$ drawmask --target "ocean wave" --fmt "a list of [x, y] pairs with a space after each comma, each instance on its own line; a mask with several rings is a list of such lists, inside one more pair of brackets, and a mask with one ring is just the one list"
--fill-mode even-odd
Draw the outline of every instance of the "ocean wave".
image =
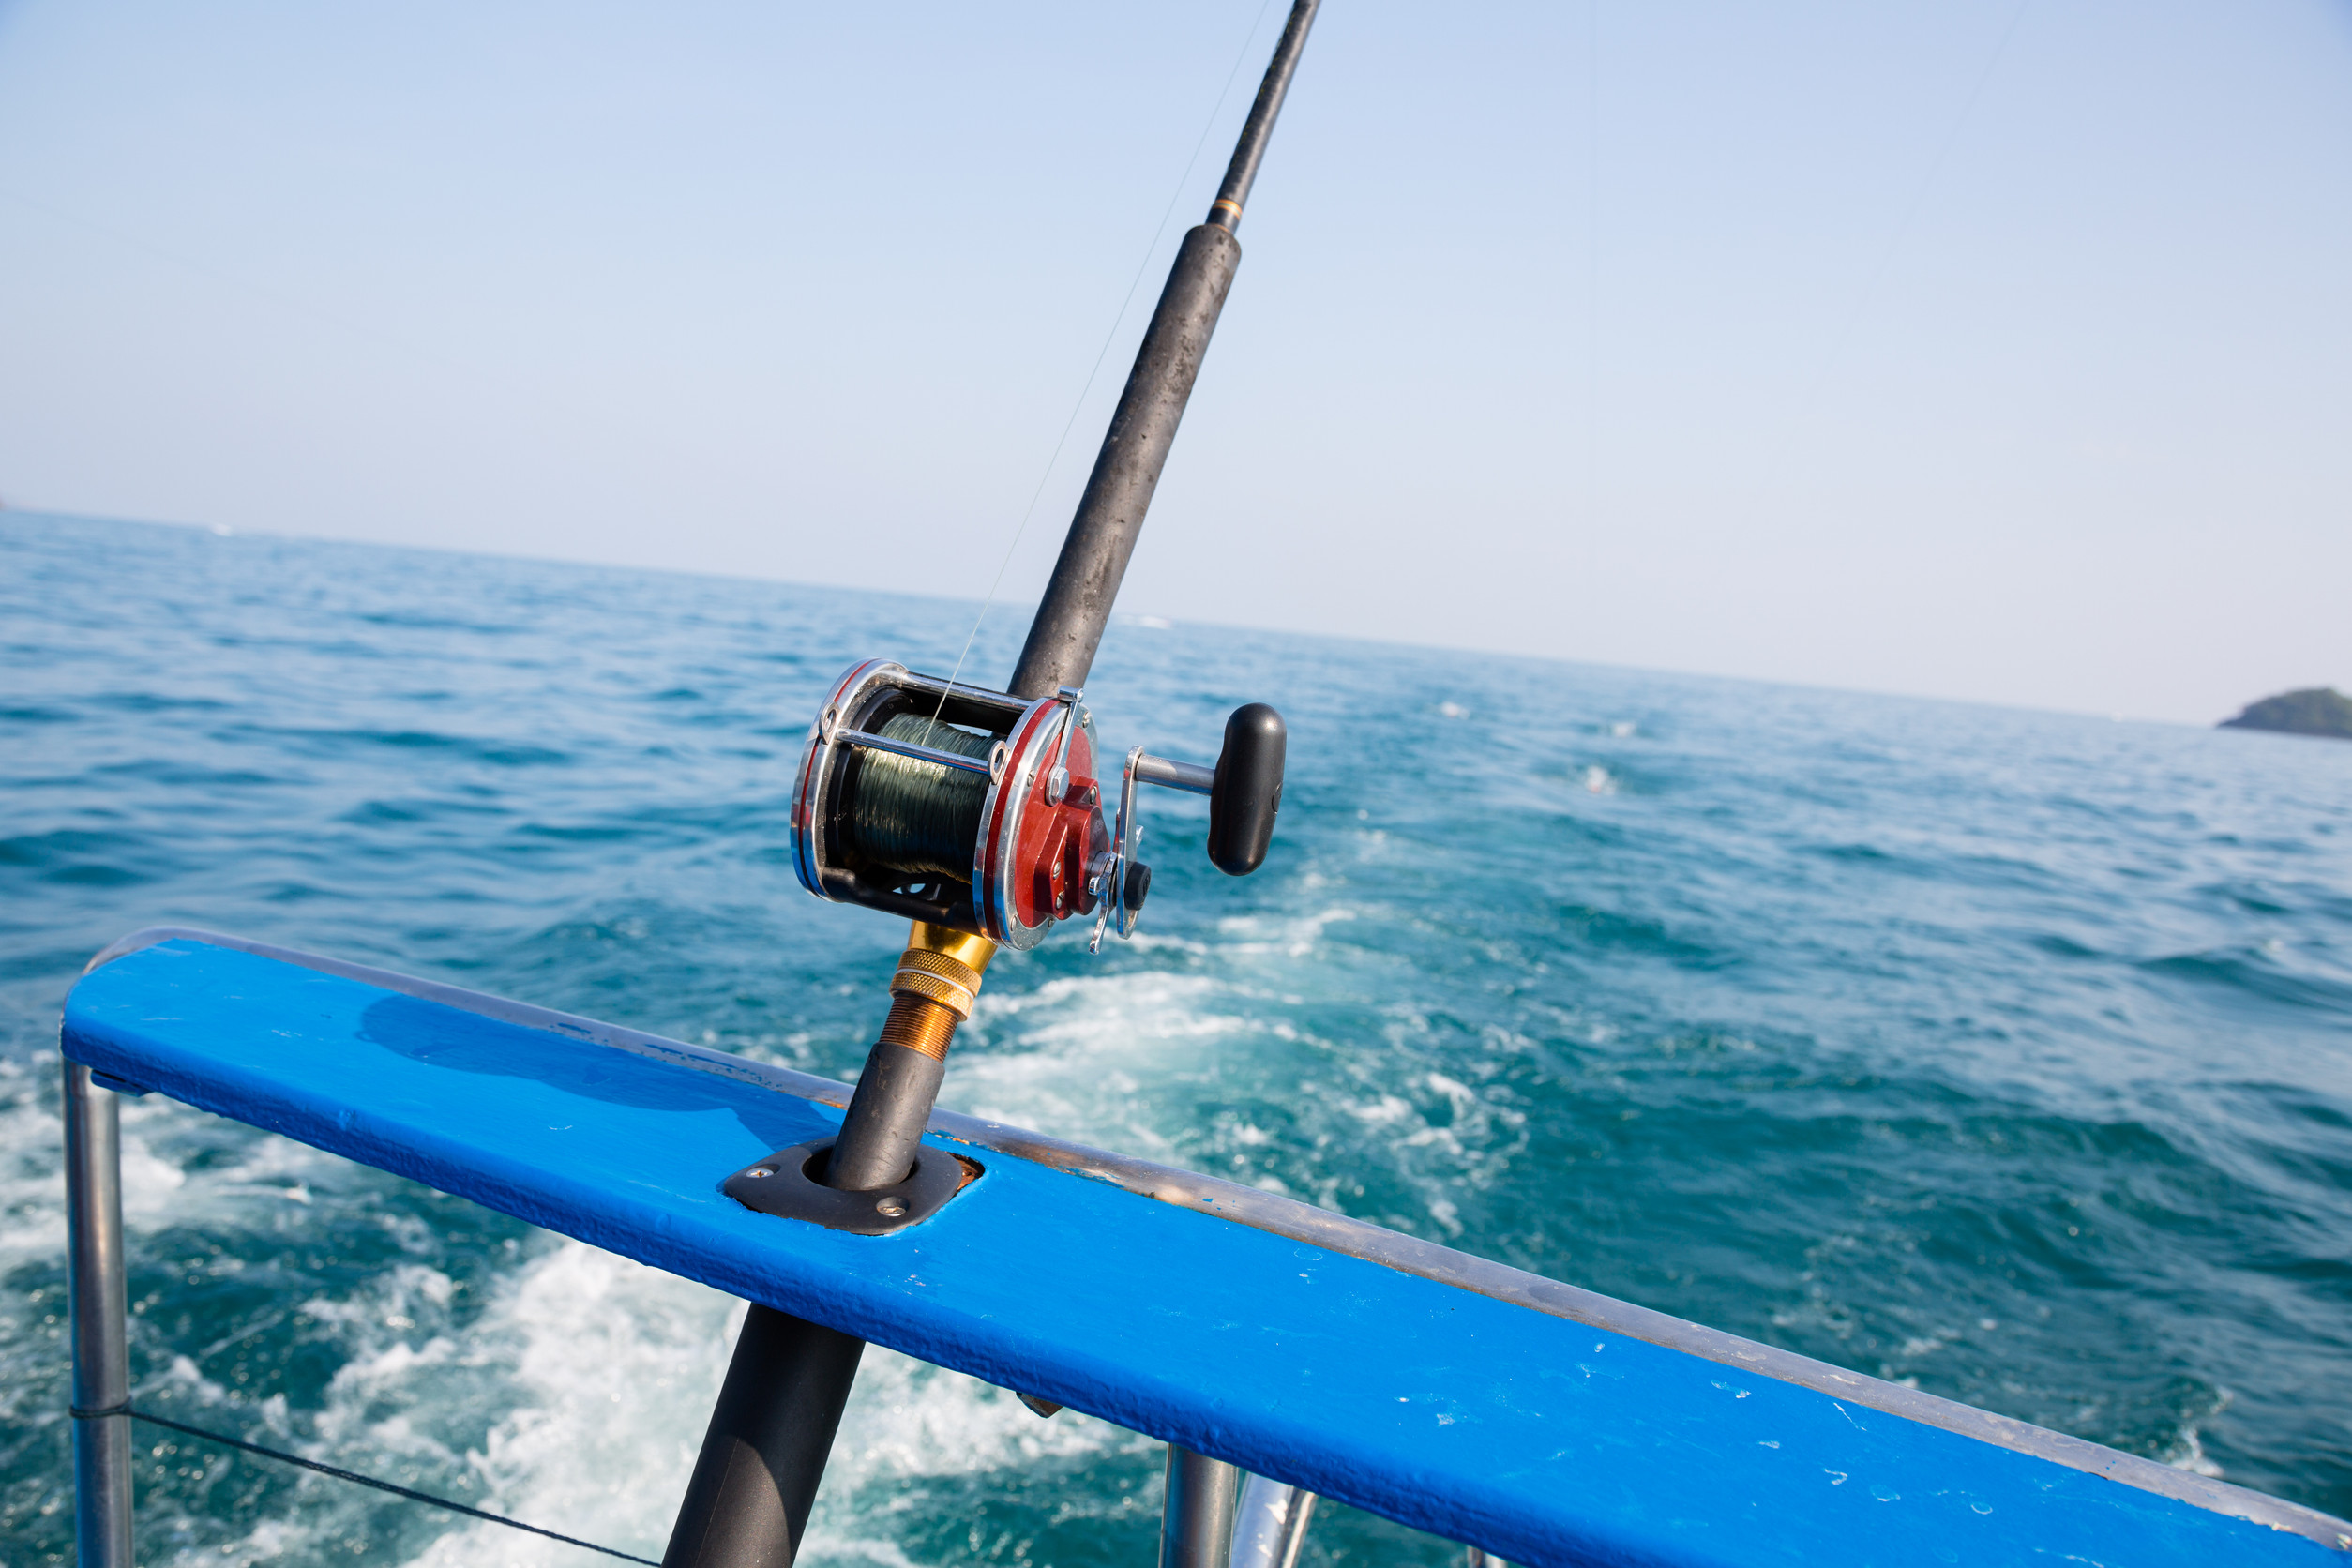
[[[1206, 1170], [2342, 1512], [2352, 1508], [2340, 1237], [2351, 1225], [2351, 818], [2339, 750], [2225, 746], [2203, 732], [1208, 628], [1118, 623], [1089, 678], [1112, 740], [1210, 759], [1233, 704], [1268, 697], [1290, 718], [1290, 776], [1274, 855], [1246, 880], [1207, 867], [1198, 802], [1150, 803], [1154, 893], [1138, 938], [1093, 959], [1069, 939], [999, 959], [949, 1066], [948, 1105]], [[808, 899], [783, 852], [792, 762], [825, 682], [877, 651], [945, 671], [970, 621], [880, 596], [0, 516], [11, 671], [0, 764], [15, 810], [0, 852], [0, 1531], [60, 1550], [56, 1005], [88, 954], [136, 926], [183, 920], [385, 964], [841, 1077], [854, 1073], [881, 1018], [903, 925]], [[429, 1192], [149, 1097], [125, 1107], [141, 1397], [645, 1552], [661, 1541], [724, 1358], [731, 1303]], [[1041, 1424], [997, 1390], [874, 1353], [809, 1546], [824, 1562], [1125, 1561], [1151, 1550], [1153, 1447], [1070, 1414]], [[143, 1435], [142, 1525], [149, 1561], [552, 1562], [555, 1550]], [[1443, 1546], [1339, 1510], [1317, 1527], [1331, 1560], [1439, 1562]], [[984, 629], [970, 669], [1010, 669], [1018, 617]]]

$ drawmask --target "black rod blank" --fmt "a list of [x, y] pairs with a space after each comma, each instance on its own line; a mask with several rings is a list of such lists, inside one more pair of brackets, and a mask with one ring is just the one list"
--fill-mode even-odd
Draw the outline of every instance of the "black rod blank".
[[1209, 218], [1187, 233], [1144, 338], [1007, 690], [1029, 701], [1050, 695], [1062, 686], [1082, 688], [1240, 260], [1236, 227], [1320, 0], [1295, 0]]
[[[1032, 701], [1083, 684], [1240, 258], [1236, 226], [1320, 0], [1295, 0], [1208, 221], [1188, 231], [1151, 322], [1008, 690]], [[854, 1374], [862, 1341], [754, 1303], [732, 1360], [664, 1560], [665, 1568], [792, 1568]], [[861, 1081], [835, 1154], [842, 1166], [829, 1184], [856, 1189], [883, 1169], [903, 1169], [896, 1150], [922, 1135], [940, 1082], [937, 1063], [927, 1071], [878, 1072], [875, 1059], [920, 1054], [879, 1045]]]
[[745, 1322], [662, 1562], [665, 1568], [792, 1568], [865, 1344], [858, 1338], [754, 1303]]
[[1235, 149], [1216, 200], [1213, 203], [1207, 221], [1230, 230], [1236, 229], [1320, 0], [1296, 0]]

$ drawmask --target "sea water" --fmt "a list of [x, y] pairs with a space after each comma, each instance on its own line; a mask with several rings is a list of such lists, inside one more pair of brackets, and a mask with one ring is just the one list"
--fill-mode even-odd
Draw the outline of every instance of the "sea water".
[[[1075, 936], [999, 962], [951, 1063], [943, 1104], [1257, 1185], [1755, 1338], [2336, 1512], [2352, 1512], [2352, 745], [1123, 619], [1119, 621], [1088, 683], [1109, 741], [1208, 760], [1230, 707], [1262, 698], [1290, 719], [1289, 781], [1272, 857], [1245, 881], [1207, 866], [1201, 804], [1156, 792], [1146, 802], [1154, 893], [1139, 936], [1091, 958]], [[904, 927], [801, 892], [786, 855], [789, 776], [821, 690], [859, 657], [950, 666], [975, 607], [860, 593], [0, 513], [0, 1488], [8, 1561], [67, 1561], [70, 1514], [55, 1042], [60, 998], [95, 950], [141, 925], [190, 923], [434, 977], [840, 1078], [863, 1060]], [[150, 1096], [123, 1106], [135, 1397], [179, 1418], [658, 1558], [742, 1309], [724, 1296], [422, 1188]], [[813, 1564], [1150, 1564], [1158, 1511], [1158, 1445], [1074, 1411], [1042, 1422], [1000, 1390], [874, 1349], [843, 1427], [805, 1559]], [[585, 1553], [139, 1426], [138, 1515], [143, 1563], [576, 1564]], [[1451, 1546], [1334, 1505], [1319, 1515], [1310, 1562], [1440, 1563]], [[980, 635], [968, 673], [1003, 679], [1027, 617], [1000, 609]]]

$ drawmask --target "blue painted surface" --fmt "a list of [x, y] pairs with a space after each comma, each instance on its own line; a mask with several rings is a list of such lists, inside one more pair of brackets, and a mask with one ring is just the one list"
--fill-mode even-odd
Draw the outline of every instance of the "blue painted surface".
[[751, 1214], [719, 1195], [719, 1180], [763, 1152], [829, 1131], [838, 1113], [780, 1093], [234, 951], [176, 941], [115, 960], [78, 984], [65, 1012], [65, 1049], [75, 1059], [198, 1106], [412, 1178], [636, 1259], [1003, 1384], [1024, 1389], [1525, 1563], [2320, 1563], [2335, 1556], [2316, 1544], [2041, 1460], [1518, 1307], [991, 1153], [987, 1175], [929, 1223], [895, 1238], [855, 1238]]

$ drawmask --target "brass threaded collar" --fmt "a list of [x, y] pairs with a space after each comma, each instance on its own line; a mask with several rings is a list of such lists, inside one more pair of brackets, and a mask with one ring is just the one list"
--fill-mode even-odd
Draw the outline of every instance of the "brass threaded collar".
[[882, 1043], [898, 1045], [943, 1062], [960, 1017], [953, 1010], [918, 996], [897, 995], [879, 1036]]
[[923, 997], [955, 1010], [959, 1019], [970, 1018], [981, 981], [980, 974], [958, 960], [940, 953], [911, 947], [903, 954], [889, 988], [895, 997], [912, 995]]
[[943, 1062], [957, 1025], [972, 1015], [983, 972], [998, 948], [985, 937], [923, 922], [915, 922], [890, 985], [892, 1005], [880, 1035], [882, 1043], [899, 1045]]

